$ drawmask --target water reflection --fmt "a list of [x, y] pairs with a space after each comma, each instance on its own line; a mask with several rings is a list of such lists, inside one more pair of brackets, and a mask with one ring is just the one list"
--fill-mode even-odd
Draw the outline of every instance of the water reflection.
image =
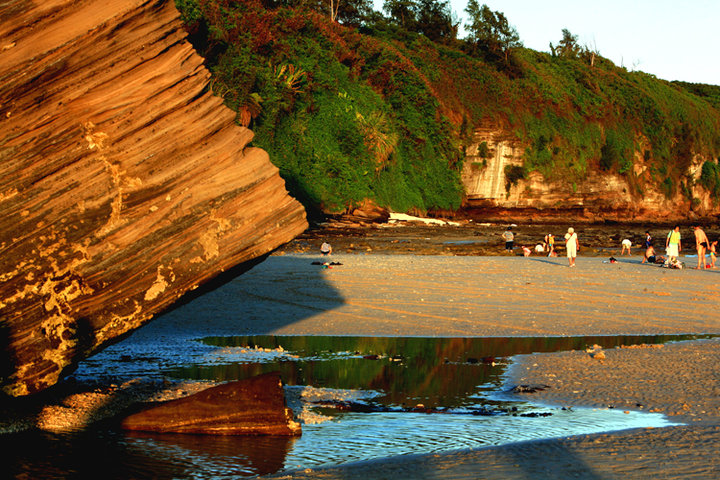
[[[388, 406], [413, 406], [420, 403], [429, 408], [457, 408], [477, 405], [479, 392], [498, 388], [506, 357], [518, 354], [574, 350], [597, 344], [604, 348], [645, 343], [657, 343], [698, 338], [693, 336], [662, 335], [640, 336], [470, 338], [275, 336], [264, 335], [209, 337], [200, 339], [201, 344], [220, 347], [200, 362], [171, 369], [169, 375], [186, 379], [231, 381], [279, 370], [286, 385], [306, 385], [311, 387], [376, 391], [382, 394], [371, 401]], [[265, 358], [256, 356], [257, 349], [270, 350]], [[282, 355], [289, 351], [294, 355]]]
[[[348, 391], [357, 393], [352, 399], [378, 409], [369, 414], [332, 408], [326, 403], [305, 405], [328, 421], [304, 424], [301, 438], [269, 437], [236, 437], [126, 433], [106, 424], [80, 433], [54, 435], [31, 433], [0, 436], [0, 449], [11, 454], [5, 470], [11, 477], [28, 478], [236, 478], [413, 453], [432, 453], [528, 440], [642, 427], [659, 427], [671, 424], [660, 414], [583, 409], [561, 410], [525, 403], [489, 399], [499, 388], [508, 357], [518, 354], [579, 349], [595, 344], [605, 347], [704, 338], [698, 336], [657, 336], [505, 338], [444, 338], [253, 336], [230, 336], [201, 338], [132, 342], [132, 338], [113, 346], [80, 366], [76, 377], [102, 379], [102, 372], [110, 372], [117, 382], [140, 375], [171, 377], [186, 380], [231, 381], [279, 369], [289, 390], [328, 392], [328, 398], [345, 398]], [[412, 410], [420, 403], [428, 410], [441, 413], [418, 413]], [[165, 355], [162, 349], [172, 347], [175, 355]], [[526, 417], [534, 412], [551, 416]]]

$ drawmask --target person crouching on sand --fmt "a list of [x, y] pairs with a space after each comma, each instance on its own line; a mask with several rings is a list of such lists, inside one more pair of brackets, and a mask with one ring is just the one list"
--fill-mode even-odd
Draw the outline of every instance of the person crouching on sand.
[[575, 259], [577, 255], [577, 251], [579, 248], [579, 243], [577, 235], [574, 231], [574, 228], [570, 227], [565, 235], [566, 243], [566, 247], [567, 255], [569, 263], [569, 267], [575, 267]]
[[328, 255], [332, 254], [332, 248], [330, 244], [326, 242], [322, 242], [324, 243], [321, 246], [321, 254], [325, 256]]
[[621, 255], [624, 255], [627, 250], [627, 255], [631, 255], [631, 249], [632, 243], [630, 239], [623, 239], [621, 243], [622, 248], [621, 251]]

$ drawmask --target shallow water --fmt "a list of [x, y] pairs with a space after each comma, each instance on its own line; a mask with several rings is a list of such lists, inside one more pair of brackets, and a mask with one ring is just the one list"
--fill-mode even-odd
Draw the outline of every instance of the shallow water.
[[128, 433], [105, 427], [69, 434], [27, 434], [7, 436], [1, 440], [3, 449], [16, 453], [8, 468], [16, 475], [47, 478], [78, 477], [101, 473], [103, 478], [236, 478], [409, 454], [444, 452], [528, 440], [645, 427], [659, 427], [673, 425], [660, 414], [587, 409], [561, 409], [517, 401], [503, 396], [503, 374], [512, 354], [579, 349], [596, 343], [605, 347], [643, 343], [657, 343], [697, 337], [689, 336], [468, 338], [269, 336], [188, 337], [188, 331], [165, 332], [164, 336], [142, 331], [83, 363], [75, 375], [78, 380], [122, 381], [140, 376], [160, 379], [230, 381], [269, 371], [280, 371], [290, 398], [305, 393], [305, 400], [292, 406], [310, 417], [300, 438], [256, 438]]

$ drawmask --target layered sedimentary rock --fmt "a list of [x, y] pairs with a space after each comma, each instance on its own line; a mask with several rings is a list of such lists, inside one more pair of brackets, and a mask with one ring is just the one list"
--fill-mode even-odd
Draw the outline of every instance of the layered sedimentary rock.
[[78, 361], [142, 325], [182, 296], [227, 270], [253, 262], [303, 231], [307, 227], [303, 208], [287, 194], [283, 181], [263, 150], [248, 147], [253, 132], [234, 124], [234, 114], [208, 91], [209, 73], [186, 39], [172, 1], [121, 0], [112, 2], [47, 0], [42, 2], [14, 1], [0, 5], [0, 320], [0, 379], [3, 392], [16, 396], [36, 392], [54, 383]]
[[[475, 143], [468, 148], [462, 178], [465, 191], [465, 207], [471, 210], [475, 208], [482, 209], [485, 216], [496, 214], [515, 218], [546, 219], [566, 218], [570, 216], [579, 221], [595, 222], [604, 220], [661, 222], [717, 215], [719, 211], [707, 192], [697, 184], [691, 187], [695, 203], [679, 193], [669, 199], [650, 178], [649, 169], [639, 151], [635, 154], [633, 171], [623, 175], [606, 172], [596, 172], [577, 182], [559, 181], [550, 181], [537, 172], [531, 172], [525, 179], [520, 179], [514, 184], [507, 184], [505, 168], [509, 166], [523, 166], [525, 147], [516, 138], [500, 128], [488, 127], [475, 131]], [[701, 165], [705, 159], [698, 155], [687, 173], [690, 178], [699, 178]]]
[[279, 373], [274, 372], [243, 380], [226, 383], [177, 400], [173, 400], [131, 415], [122, 420], [121, 426], [126, 430], [173, 433], [226, 435], [277, 435], [292, 436], [301, 434], [301, 425], [293, 420], [292, 411], [286, 406], [283, 388]]

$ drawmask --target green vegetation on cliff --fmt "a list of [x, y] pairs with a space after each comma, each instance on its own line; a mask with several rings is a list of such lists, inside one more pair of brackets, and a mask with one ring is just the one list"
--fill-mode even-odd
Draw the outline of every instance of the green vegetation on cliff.
[[[716, 196], [720, 195], [717, 159], [720, 148], [720, 95], [716, 87], [668, 82], [641, 72], [629, 72], [580, 45], [567, 29], [550, 54], [522, 48], [519, 37], [503, 15], [471, 0], [467, 10], [472, 19], [467, 40], [457, 40], [457, 24], [452, 22], [447, 2], [432, 0], [386, 0], [387, 18], [371, 10], [363, 0], [345, 1], [332, 22], [323, 2], [258, 0], [176, 0], [194, 42], [213, 73], [213, 90], [238, 112], [238, 122], [255, 130], [255, 144], [268, 151], [291, 190], [310, 210], [340, 211], [367, 199], [398, 211], [459, 208], [462, 197], [460, 178], [464, 149], [478, 126], [505, 131], [526, 146], [523, 171], [513, 171], [513, 181], [536, 169], [549, 179], [581, 183], [590, 173], [607, 171], [625, 175], [640, 195], [648, 182], [661, 186], [669, 197], [694, 183], [686, 172], [697, 154], [706, 160], [699, 183]], [[634, 176], [633, 159], [640, 158], [648, 168], [643, 178]]]

